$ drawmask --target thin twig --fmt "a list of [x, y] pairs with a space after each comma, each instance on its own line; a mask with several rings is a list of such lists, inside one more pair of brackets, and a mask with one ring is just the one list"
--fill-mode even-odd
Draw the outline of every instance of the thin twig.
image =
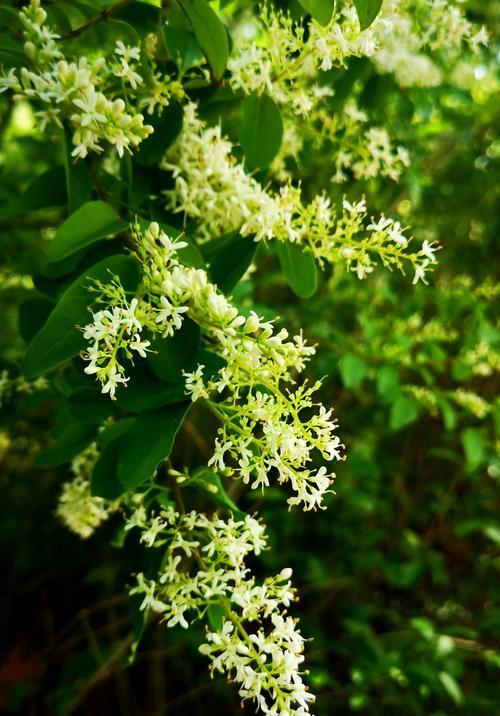
[[133, 0], [120, 0], [116, 4], [104, 9], [94, 17], [80, 26], [60, 36], [59, 39], [62, 40], [71, 39], [78, 36], [95, 25], [102, 21], [108, 20], [114, 13], [131, 3]]

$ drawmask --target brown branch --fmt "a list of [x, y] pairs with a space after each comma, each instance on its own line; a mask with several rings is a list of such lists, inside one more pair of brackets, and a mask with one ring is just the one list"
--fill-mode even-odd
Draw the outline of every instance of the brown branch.
[[60, 36], [59, 40], [71, 39], [78, 36], [87, 30], [99, 23], [99, 22], [108, 20], [114, 13], [131, 3], [133, 0], [120, 0], [116, 4], [104, 9], [94, 17], [80, 26]]

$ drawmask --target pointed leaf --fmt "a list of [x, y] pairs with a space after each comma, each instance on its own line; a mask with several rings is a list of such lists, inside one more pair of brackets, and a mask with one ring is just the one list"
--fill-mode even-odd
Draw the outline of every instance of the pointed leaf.
[[246, 98], [243, 103], [243, 119], [241, 129], [241, 144], [245, 158], [245, 163], [251, 168], [264, 167], [270, 164], [279, 150], [283, 134], [283, 126], [280, 111], [270, 96], [265, 93], [258, 95], [254, 93]]
[[317, 267], [312, 253], [308, 250], [304, 250], [300, 245], [292, 243], [288, 242], [276, 242], [276, 249], [285, 278], [291, 289], [301, 298], [308, 298], [313, 295], [317, 287]]
[[84, 272], [64, 292], [45, 323], [27, 348], [22, 367], [26, 377], [33, 378], [78, 355], [86, 343], [78, 326], [85, 326], [89, 321], [88, 309], [93, 300], [93, 295], [89, 293], [88, 287], [93, 280], [109, 281], [112, 275], [118, 275], [126, 291], [134, 291], [137, 286], [139, 278], [139, 270], [137, 262], [131, 257], [123, 255], [115, 255], [105, 259]]
[[110, 205], [100, 201], [93, 201], [83, 205], [75, 212], [60, 226], [49, 247], [48, 255], [49, 261], [59, 261], [84, 248], [106, 237], [112, 236], [126, 229], [129, 224], [125, 221], [118, 219], [116, 212]]
[[206, 0], [178, 0], [178, 4], [192, 26], [196, 38], [210, 67], [214, 80], [220, 80], [224, 73], [228, 57], [228, 41], [226, 31], [218, 16]]
[[189, 401], [145, 413], [136, 418], [129, 429], [125, 434], [120, 445], [120, 454], [118, 464], [118, 480], [128, 489], [135, 488], [154, 475], [159, 463], [166, 459], [171, 451], [175, 437], [191, 404]]
[[383, 0], [354, 0], [354, 4], [356, 8], [360, 24], [361, 30], [364, 30], [371, 25], [379, 13], [382, 5]]

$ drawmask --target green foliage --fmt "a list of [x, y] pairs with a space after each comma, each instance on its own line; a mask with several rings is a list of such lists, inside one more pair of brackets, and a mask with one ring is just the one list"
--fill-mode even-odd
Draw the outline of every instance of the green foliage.
[[132, 258], [122, 255], [116, 255], [103, 260], [77, 278], [61, 296], [57, 304], [38, 333], [34, 337], [26, 352], [23, 363], [23, 371], [27, 378], [33, 378], [78, 355], [85, 345], [82, 334], [75, 329], [79, 326], [85, 325], [88, 315], [88, 309], [92, 301], [91, 289], [94, 281], [104, 281], [113, 276], [118, 276], [126, 290], [133, 292], [138, 282], [138, 265]]
[[382, 5], [382, 0], [354, 0], [354, 5], [355, 5], [362, 30], [368, 28], [373, 22], [379, 13]]
[[268, 94], [264, 93], [260, 95], [253, 93], [244, 100], [242, 108], [241, 144], [247, 166], [251, 168], [264, 167], [270, 164], [278, 152], [282, 141], [283, 127], [280, 112], [276, 104]]
[[[380, 0], [278, 2], [294, 31], [264, 32], [256, 5], [198, 0], [101, 3], [62, 1], [45, 7], [67, 59], [99, 68], [96, 90], [126, 106], [109, 136], [79, 157], [83, 113], [68, 95], [58, 99], [55, 123], [42, 115], [49, 103], [12, 86], [0, 94], [0, 204], [3, 328], [0, 344], [0, 449], [3, 514], [0, 527], [6, 588], [2, 597], [1, 707], [12, 713], [241, 713], [236, 688], [210, 679], [198, 648], [206, 637], [204, 626], [167, 627], [142, 595], [126, 596], [139, 573], [152, 580], [161, 572], [173, 533], [149, 550], [124, 521], [138, 506], [154, 519], [162, 509], [237, 521], [259, 513], [268, 527], [269, 546], [245, 566], [257, 583], [291, 565], [300, 601], [287, 607], [307, 639], [302, 676], [318, 699], [310, 709], [319, 716], [358, 714], [389, 716], [491, 716], [497, 711], [500, 656], [498, 397], [499, 339], [494, 258], [498, 228], [499, 170], [496, 45], [473, 54], [450, 27], [455, 12], [498, 31], [494, 3], [445, 3], [429, 25], [430, 3], [394, 3], [396, 21], [388, 32], [386, 9]], [[127, 371], [111, 400], [83, 359], [93, 342], [82, 333], [99, 313], [147, 298], [147, 279], [138, 256], [138, 237], [154, 221], [171, 240], [187, 244], [176, 251], [180, 268], [192, 268], [221, 292], [214, 301], [234, 312], [233, 334], [254, 314], [275, 323], [270, 345], [283, 327], [318, 349], [303, 373], [298, 363], [280, 378], [279, 408], [265, 426], [256, 422], [246, 453], [211, 460], [221, 424], [243, 435], [249, 424], [235, 410], [224, 415], [219, 405], [233, 389], [242, 405], [251, 394], [255, 413], [274, 396], [270, 373], [283, 357], [278, 348], [263, 379], [250, 331], [237, 347], [250, 381], [235, 387], [233, 344], [223, 319], [207, 326], [209, 310], [181, 314], [181, 327], [162, 331], [155, 303], [142, 321], [143, 355], [133, 346], [130, 329], [113, 359]], [[275, 463], [267, 472], [268, 486], [232, 478], [228, 468], [258, 459], [272, 438], [277, 452], [294, 448], [293, 426], [312, 423], [317, 406], [334, 407], [346, 453], [323, 511], [287, 510], [288, 484], [277, 480]], [[385, 257], [406, 250], [396, 229], [365, 273], [348, 252], [371, 243], [369, 224], [384, 216], [409, 228], [404, 236], [441, 245], [434, 268], [412, 286], [416, 265], [402, 261], [406, 276], [384, 269]], [[26, 53], [18, 2], [0, 6], [2, 67], [43, 75], [51, 60]], [[339, 40], [318, 60], [322, 40], [349, 20], [354, 45], [360, 38], [354, 9], [364, 32], [373, 34], [395, 66], [377, 52], [342, 53]], [[104, 523], [84, 542], [58, 525], [65, 486], [81, 482], [86, 490], [66, 509]], [[230, 607], [214, 590], [198, 616], [219, 635]], [[229, 372], [213, 396], [191, 400], [185, 379], [199, 369], [205, 386]], [[324, 238], [315, 220], [337, 206], [327, 238], [336, 251], [326, 258], [312, 250]], [[118, 151], [120, 132], [140, 115], [151, 130]], [[353, 205], [366, 198], [368, 218], [358, 231], [342, 214], [343, 201]], [[141, 48], [140, 59], [124, 61], [141, 80], [128, 80], [115, 42]], [[182, 555], [181, 580], [201, 568], [203, 548]], [[322, 385], [305, 408], [295, 391], [322, 379]], [[186, 128], [193, 103], [201, 131]], [[310, 467], [316, 473], [326, 461], [316, 449]], [[287, 60], [266, 74], [272, 53]], [[283, 191], [300, 187], [300, 205]], [[184, 168], [193, 151], [192, 175]]]
[[310, 252], [297, 245], [290, 243], [278, 243], [276, 245], [276, 250], [284, 276], [288, 284], [295, 294], [302, 298], [308, 298], [313, 295], [316, 290], [318, 281], [316, 264], [314, 258]]

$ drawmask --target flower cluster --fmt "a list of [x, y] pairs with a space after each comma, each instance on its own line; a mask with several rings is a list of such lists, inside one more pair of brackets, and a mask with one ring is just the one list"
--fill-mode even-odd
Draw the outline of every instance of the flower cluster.
[[107, 520], [112, 512], [116, 511], [118, 504], [99, 497], [92, 496], [90, 489], [90, 476], [98, 455], [97, 445], [93, 443], [72, 461], [71, 469], [75, 477], [70, 481], [64, 483], [59, 497], [59, 501], [56, 512], [57, 517], [65, 524], [67, 528], [84, 539], [90, 537], [98, 526], [103, 522]]
[[345, 183], [351, 175], [357, 180], [368, 179], [378, 176], [388, 177], [395, 181], [399, 179], [404, 168], [409, 166], [410, 160], [408, 151], [403, 147], [394, 145], [387, 130], [377, 126], [367, 126], [369, 116], [359, 108], [353, 98], [344, 105], [342, 113], [333, 113], [328, 108], [320, 106], [312, 112], [307, 121], [299, 122], [295, 120], [286, 122], [282, 144], [278, 153], [270, 167], [270, 173], [280, 181], [286, 182], [291, 176], [287, 169], [287, 164], [291, 158], [300, 166], [301, 160], [301, 152], [307, 143], [308, 158], [314, 166], [314, 159], [311, 155], [313, 147], [324, 162], [325, 151], [332, 157], [333, 173], [330, 179], [336, 183]]
[[391, 73], [399, 85], [403, 87], [415, 86], [432, 87], [441, 83], [443, 75], [442, 65], [446, 68], [449, 63], [446, 56], [458, 50], [463, 42], [467, 43], [473, 52], [477, 52], [479, 46], [487, 44], [489, 35], [484, 27], [478, 28], [466, 19], [461, 8], [447, 0], [419, 0], [415, 3], [408, 0], [385, 0], [382, 12], [382, 21], [377, 24], [375, 31], [377, 50], [373, 56], [374, 63], [379, 73]]
[[317, 455], [327, 460], [340, 459], [341, 442], [335, 434], [336, 425], [331, 411], [314, 402], [313, 396], [319, 385], [302, 385], [293, 390], [294, 375], [303, 370], [306, 361], [315, 352], [299, 335], [290, 340], [286, 330], [275, 331], [273, 325], [252, 312], [245, 318], [209, 280], [205, 271], [180, 265], [175, 252], [183, 244], [172, 240], [153, 222], [145, 232], [135, 231], [134, 237], [143, 271], [143, 281], [138, 297], [129, 302], [115, 282], [100, 289], [111, 308], [93, 314], [93, 322], [83, 329], [91, 344], [83, 357], [90, 362], [86, 372], [95, 374], [105, 391], [113, 396], [117, 385], [127, 381], [121, 361], [147, 350], [148, 342], [141, 338], [143, 331], [168, 336], [181, 327], [184, 317], [188, 316], [200, 326], [207, 346], [224, 358], [226, 365], [214, 375], [203, 373], [203, 364], [186, 377], [186, 389], [193, 399], [204, 398], [210, 408], [222, 421], [211, 463], [255, 487], [269, 485], [269, 472], [276, 471], [278, 483], [290, 483], [296, 495], [289, 499], [290, 505], [302, 503], [305, 509], [319, 508], [333, 478], [324, 467], [314, 470], [311, 465]]
[[199, 650], [211, 658], [211, 669], [225, 674], [240, 684], [240, 694], [243, 699], [254, 699], [263, 713], [278, 714], [305, 713], [314, 697], [309, 693], [301, 678], [300, 666], [303, 661], [303, 639], [293, 618], [287, 615], [285, 610], [294, 601], [294, 591], [290, 583], [291, 569], [286, 569], [259, 584], [245, 565], [245, 559], [252, 554], [258, 555], [267, 544], [263, 524], [252, 516], [237, 521], [231, 517], [225, 520], [216, 515], [211, 517], [194, 512], [180, 514], [171, 506], [150, 519], [142, 506], [130, 518], [126, 528], [139, 527], [142, 532], [141, 540], [148, 546], [167, 546], [158, 577], [150, 581], [141, 573], [130, 593], [143, 597], [141, 608], [158, 612], [169, 627], [180, 625], [186, 629], [193, 619], [200, 618], [215, 608], [219, 616], [218, 628], [207, 629], [207, 642]]
[[102, 152], [107, 144], [115, 148], [119, 156], [133, 149], [153, 131], [152, 127], [144, 123], [143, 115], [137, 110], [144, 108], [150, 113], [168, 105], [172, 97], [183, 97], [181, 85], [162, 75], [157, 69], [151, 49], [151, 38], [146, 38], [144, 57], [139, 47], [129, 47], [119, 40], [111, 57], [98, 56], [91, 59], [80, 57], [76, 60], [68, 59], [63, 54], [57, 35], [45, 26], [46, 14], [38, 0], [31, 0], [30, 4], [23, 8], [20, 13], [25, 39], [25, 51], [34, 64], [33, 68], [12, 69], [0, 78], [0, 91], [14, 90], [16, 99], [25, 98], [42, 103], [46, 107], [36, 113], [43, 129], [48, 123], [54, 123], [60, 127], [66, 122], [71, 128], [74, 147], [72, 155], [77, 158], [85, 158], [89, 152]]
[[323, 97], [331, 94], [331, 89], [320, 85], [317, 81], [317, 71], [326, 71], [335, 66], [344, 66], [350, 56], [371, 56], [375, 50], [373, 27], [361, 32], [355, 8], [346, 6], [339, 12], [335, 12], [328, 26], [324, 27], [312, 20], [306, 29], [304, 23], [293, 21], [290, 16], [265, 6], [262, 10], [260, 17], [262, 24], [258, 38], [245, 38], [227, 64], [231, 74], [229, 81], [233, 90], [247, 93], [267, 91], [274, 100], [293, 114], [307, 116]]
[[243, 235], [253, 236], [256, 241], [275, 239], [304, 245], [310, 249], [321, 264], [345, 262], [361, 279], [374, 270], [374, 256], [378, 256], [385, 266], [402, 270], [407, 262], [413, 267], [415, 280], [425, 280], [426, 273], [435, 262], [436, 247], [427, 240], [418, 251], [409, 252], [410, 239], [405, 236], [400, 223], [384, 216], [366, 223], [366, 202], [362, 200], [354, 204], [344, 201], [342, 213], [339, 217], [328, 198], [318, 195], [306, 206], [302, 201], [300, 188], [287, 183], [275, 193], [266, 190], [233, 158], [231, 142], [222, 136], [220, 126], [206, 128], [197, 116], [195, 105], [191, 104], [186, 107], [183, 133], [168, 152], [161, 166], [172, 171], [175, 184], [173, 189], [165, 192], [168, 208], [199, 220], [201, 233], [206, 236], [237, 230]]

